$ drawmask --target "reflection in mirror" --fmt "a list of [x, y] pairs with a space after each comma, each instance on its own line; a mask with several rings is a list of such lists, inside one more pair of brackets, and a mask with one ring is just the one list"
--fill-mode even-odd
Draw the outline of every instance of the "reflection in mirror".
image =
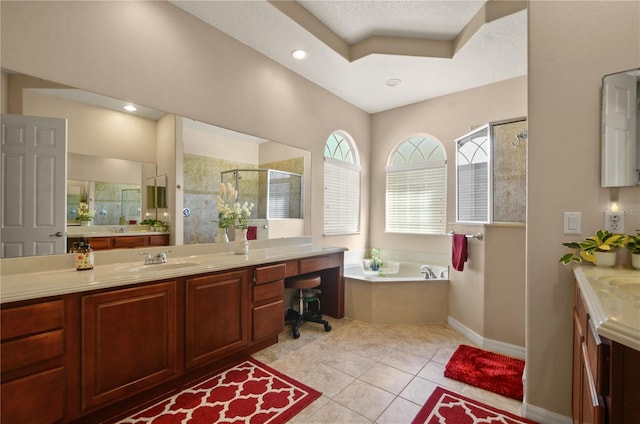
[[634, 186], [640, 184], [640, 68], [604, 76], [603, 80], [602, 123], [602, 153], [601, 186], [606, 187]]
[[[308, 215], [309, 205], [304, 197], [310, 178], [304, 178], [310, 170], [311, 155], [308, 151], [185, 119], [183, 136], [184, 148], [183, 164], [184, 172], [184, 207], [186, 212], [184, 219], [184, 244], [213, 242], [217, 231], [217, 208], [215, 196], [219, 193], [220, 182], [230, 182], [239, 189], [239, 203], [248, 202], [255, 204], [249, 226], [255, 226], [257, 239], [292, 237], [310, 234]], [[267, 171], [259, 172], [258, 169], [268, 169], [286, 174], [298, 175], [299, 195], [290, 202], [304, 205], [301, 216], [285, 218], [267, 217], [266, 207], [267, 203]]]
[[[212, 242], [216, 232], [216, 207], [215, 202], [222, 171], [238, 168], [271, 168], [302, 175], [303, 193], [310, 189], [310, 152], [147, 108], [139, 105], [135, 116], [121, 109], [125, 102], [2, 69], [3, 86], [2, 95], [3, 112], [11, 114], [66, 118], [68, 126], [67, 151], [67, 172], [68, 186], [67, 224], [75, 225], [74, 212], [82, 195], [86, 195], [90, 208], [96, 211], [93, 226], [109, 226], [108, 230], [122, 222], [143, 222], [150, 219], [171, 220], [174, 225], [184, 219], [184, 243]], [[167, 161], [158, 145], [161, 141], [184, 142], [184, 161], [175, 168], [184, 168], [183, 186], [174, 192], [178, 196], [182, 195], [185, 209], [190, 208], [193, 212], [190, 217], [172, 216], [170, 203], [175, 189], [169, 187], [167, 174], [157, 181], [158, 167], [155, 162], [173, 163], [173, 158]], [[268, 237], [286, 237], [310, 234], [310, 199], [303, 196], [303, 213], [300, 228], [271, 220]], [[155, 187], [166, 187], [155, 192], [158, 207], [148, 208], [147, 180], [154, 177]], [[167, 119], [183, 122], [181, 134], [163, 132], [161, 121]], [[109, 194], [104, 197], [98, 196], [101, 185]], [[169, 228], [180, 228], [179, 224]]]

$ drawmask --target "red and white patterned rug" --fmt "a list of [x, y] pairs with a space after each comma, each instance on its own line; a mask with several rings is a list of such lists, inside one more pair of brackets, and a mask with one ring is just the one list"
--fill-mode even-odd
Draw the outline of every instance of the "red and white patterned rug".
[[411, 423], [413, 424], [479, 424], [483, 423], [502, 424], [536, 424], [535, 422], [489, 406], [445, 389], [437, 387]]
[[291, 378], [286, 376], [254, 359], [250, 358], [228, 369], [205, 381], [199, 383], [145, 410], [120, 421], [119, 424], [210, 424], [217, 423], [278, 424], [286, 422], [320, 396], [321, 393]]

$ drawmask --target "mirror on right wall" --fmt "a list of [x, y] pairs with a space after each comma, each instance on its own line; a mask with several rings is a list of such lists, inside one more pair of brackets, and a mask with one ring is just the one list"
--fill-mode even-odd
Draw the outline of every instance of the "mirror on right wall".
[[602, 91], [602, 146], [601, 183], [602, 187], [611, 187], [634, 186], [640, 184], [640, 68], [637, 68], [604, 76]]

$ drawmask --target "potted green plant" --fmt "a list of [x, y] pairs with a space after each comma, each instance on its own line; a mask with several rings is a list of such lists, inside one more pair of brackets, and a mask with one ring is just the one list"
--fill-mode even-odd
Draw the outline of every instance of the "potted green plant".
[[579, 250], [578, 254], [574, 252], [563, 255], [559, 262], [566, 264], [573, 262], [581, 262], [586, 261], [601, 266], [613, 266], [615, 263], [615, 249], [625, 245], [627, 240], [626, 236], [622, 234], [614, 234], [606, 230], [599, 229], [595, 234], [580, 242], [567, 242], [562, 244], [566, 247]]
[[371, 270], [374, 271], [378, 271], [383, 264], [383, 260], [382, 262], [380, 255], [381, 255], [381, 250], [378, 248], [371, 248], [370, 252], [371, 260]]
[[640, 269], [640, 232], [635, 235], [626, 235], [626, 242], [625, 246], [631, 253], [632, 266], [636, 269]]

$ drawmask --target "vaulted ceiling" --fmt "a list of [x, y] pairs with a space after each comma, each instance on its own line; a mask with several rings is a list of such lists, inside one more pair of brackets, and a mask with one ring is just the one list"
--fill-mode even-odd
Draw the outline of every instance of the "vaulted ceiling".
[[[373, 113], [524, 75], [527, 71], [527, 21], [526, 2], [495, 0], [483, 1], [433, 0], [411, 1], [308, 1], [186, 1], [172, 1], [172, 3], [302, 76], [369, 113]], [[304, 60], [296, 60], [290, 54], [297, 49], [304, 49], [308, 54]]]

